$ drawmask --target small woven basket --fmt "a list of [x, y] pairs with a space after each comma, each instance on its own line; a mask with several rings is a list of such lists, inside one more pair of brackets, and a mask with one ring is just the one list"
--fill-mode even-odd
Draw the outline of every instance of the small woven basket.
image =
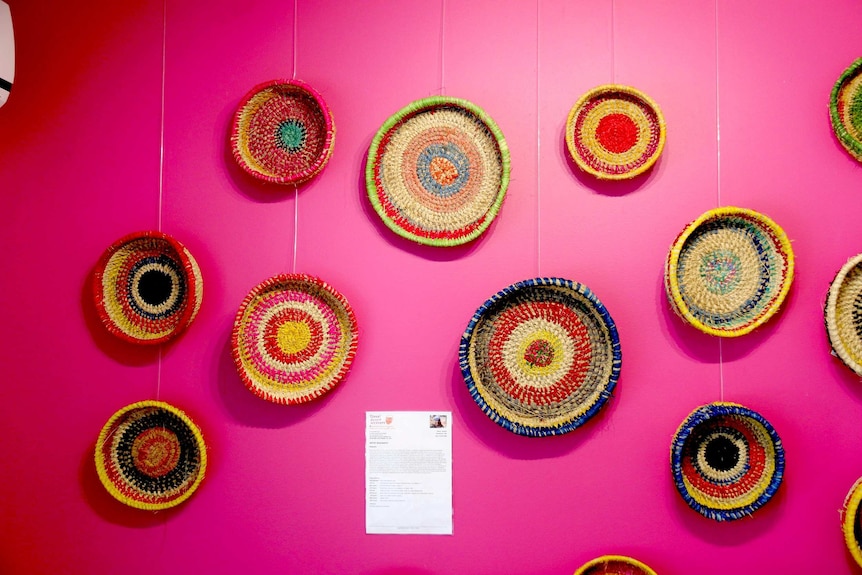
[[159, 344], [176, 337], [192, 323], [201, 306], [203, 294], [203, 280], [197, 263], [191, 254], [179, 241], [164, 233], [153, 231], [147, 231], [124, 236], [105, 251], [96, 265], [93, 283], [93, 294], [97, 312], [108, 331], [126, 341], [141, 344]]
[[862, 316], [859, 312], [862, 299], [862, 253], [849, 260], [836, 275], [830, 286], [824, 310], [824, 317], [827, 334], [834, 355], [858, 375], [862, 376]]
[[718, 402], [698, 407], [681, 424], [672, 441], [670, 451], [671, 470], [675, 486], [687, 504], [694, 510], [708, 518], [718, 521], [731, 521], [750, 515], [768, 502], [776, 492], [782, 482], [785, 466], [784, 451], [780, 438], [770, 423], [759, 414], [740, 405], [724, 402]]
[[344, 296], [319, 278], [303, 274], [284, 274], [268, 279], [253, 289], [244, 300], [237, 313], [232, 334], [233, 357], [240, 376], [246, 387], [261, 398], [277, 403], [290, 405], [304, 403], [318, 398], [337, 385], [347, 374], [356, 352], [358, 339], [358, 326], [352, 309]]
[[509, 183], [510, 159], [508, 147], [502, 133], [492, 119], [479, 107], [465, 100], [446, 97], [432, 97], [413, 102], [400, 110], [386, 121], [377, 133], [371, 144], [366, 165], [366, 186], [370, 202], [386, 226], [400, 236], [424, 245], [439, 246], [455, 246], [474, 240], [488, 228], [500, 209]]
[[233, 154], [239, 165], [252, 176], [271, 183], [298, 185], [311, 179], [323, 169], [331, 156], [334, 146], [336, 129], [330, 111], [320, 94], [308, 85], [296, 80], [274, 80], [256, 86], [243, 98], [235, 114], [231, 139]]
[[832, 90], [830, 97], [830, 117], [833, 130], [836, 136], [844, 148], [858, 161], [862, 161], [862, 57], [852, 63], [839, 78]]
[[566, 142], [570, 155], [580, 169], [600, 179], [619, 180], [632, 178], [651, 168], [662, 153], [666, 137], [666, 123], [658, 105], [647, 95], [629, 86], [610, 84], [596, 87], [585, 94], [575, 103], [568, 116], [566, 127]]
[[846, 496], [841, 514], [841, 518], [842, 530], [847, 548], [858, 565], [862, 568], [862, 515], [860, 515], [860, 502], [862, 502], [862, 477], [854, 483], [854, 484]]
[[459, 364], [469, 392], [484, 413], [497, 424], [516, 434], [530, 436], [560, 435], [577, 428], [598, 412], [612, 394], [621, 370], [621, 348], [616, 327], [609, 313], [589, 288], [569, 280], [557, 278], [536, 278], [510, 285], [486, 301], [475, 313], [461, 339], [459, 351]]
[[734, 337], [746, 334], [763, 324], [776, 313], [789, 291], [794, 276], [794, 256], [790, 242], [783, 230], [769, 218], [752, 210], [734, 207], [726, 207], [708, 211], [687, 226], [674, 242], [668, 254], [665, 267], [665, 286], [668, 299], [673, 310], [691, 325], [708, 334], [726, 337]]
[[99, 478], [109, 493], [120, 502], [138, 509], [157, 510], [173, 507], [188, 499], [201, 483], [207, 466], [206, 447], [199, 428], [180, 410], [164, 402], [156, 401], [141, 401], [122, 408], [111, 417], [100, 432], [95, 449], [95, 464]]
[[633, 558], [620, 555], [605, 555], [592, 560], [584, 564], [575, 571], [574, 575], [656, 575], [655, 571], [643, 563]]

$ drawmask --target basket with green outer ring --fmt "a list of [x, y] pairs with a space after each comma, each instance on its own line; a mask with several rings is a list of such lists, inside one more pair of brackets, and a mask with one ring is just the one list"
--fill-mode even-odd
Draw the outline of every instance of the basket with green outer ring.
[[157, 510], [173, 507], [188, 499], [199, 486], [204, 476], [207, 465], [206, 445], [199, 429], [184, 412], [167, 403], [159, 401], [141, 401], [120, 409], [109, 419], [100, 432], [95, 449], [95, 464], [99, 478], [109, 493], [122, 503], [138, 509]]
[[842, 145], [855, 159], [862, 161], [862, 57], [852, 63], [839, 78], [832, 90], [830, 97], [830, 117], [833, 130], [836, 136]]
[[453, 246], [473, 241], [488, 228], [500, 209], [509, 183], [510, 159], [508, 147], [501, 131], [490, 117], [479, 107], [466, 100], [441, 96], [414, 101], [389, 118], [378, 131], [370, 146], [366, 167], [366, 184], [369, 200], [384, 224], [398, 235], [421, 244], [436, 246]]
[[574, 575], [656, 575], [655, 571], [645, 564], [633, 558], [620, 555], [605, 555], [594, 559], [584, 564], [575, 571]]
[[860, 515], [860, 502], [862, 502], [862, 478], [860, 478], [854, 484], [846, 496], [841, 514], [842, 529], [847, 548], [858, 565], [862, 568], [862, 515]]
[[794, 275], [794, 257], [790, 241], [782, 229], [768, 217], [752, 210], [735, 207], [725, 207], [708, 211], [689, 224], [677, 238], [669, 251], [665, 265], [665, 284], [667, 296], [673, 310], [691, 325], [708, 334], [725, 337], [734, 337], [746, 334], [763, 324], [776, 313], [789, 291]]
[[824, 317], [827, 334], [834, 355], [858, 375], [862, 376], [862, 253], [849, 260], [838, 272], [830, 285], [824, 311]]

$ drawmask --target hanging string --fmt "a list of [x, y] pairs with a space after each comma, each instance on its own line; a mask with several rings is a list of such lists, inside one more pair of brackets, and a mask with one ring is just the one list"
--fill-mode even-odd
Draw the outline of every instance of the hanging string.
[[540, 104], [540, 6], [541, 0], [537, 0], [536, 5], [536, 119], [537, 127], [536, 131], [537, 137], [536, 189], [537, 217], [537, 276], [541, 278], [541, 167], [541, 127]]
[[294, 0], [293, 9], [293, 31], [292, 36], [293, 52], [293, 56], [292, 79], [296, 81], [297, 59], [297, 35], [298, 5], [298, 0]]
[[[716, 154], [717, 158], [716, 169], [716, 206], [721, 207], [721, 169], [720, 136], [720, 104], [719, 73], [719, 37], [718, 14], [718, 0], [715, 0], [715, 12], [714, 16], [715, 26], [715, 59], [716, 81], [716, 90], [715, 94], [716, 102]], [[723, 343], [720, 337], [718, 342], [719, 362], [719, 367], [720, 401], [724, 401], [724, 382], [723, 359]]]
[[[298, 186], [294, 185], [294, 228], [293, 249], [291, 273], [296, 273], [298, 234]], [[296, 80], [297, 64], [297, 35], [298, 25], [298, 0], [294, 0], [293, 13], [293, 30], [292, 34], [293, 54], [293, 64], [292, 79]]]
[[611, 82], [615, 84], [616, 82], [615, 59], [615, 0], [611, 0], [611, 20], [610, 24], [611, 54]]
[[445, 53], [444, 49], [445, 43], [445, 27], [446, 5], [446, 0], [441, 0], [441, 14], [440, 37], [440, 44], [439, 48], [440, 54], [440, 94], [445, 95], [445, 77], [444, 73], [445, 69]]
[[[164, 191], [164, 163], [165, 105], [166, 50], [167, 0], [163, 0], [163, 18], [161, 66], [160, 122], [159, 163], [158, 206], [158, 221], [157, 230], [162, 233], [163, 219]], [[158, 348], [157, 359], [157, 366], [156, 399], [160, 400], [160, 393], [162, 370], [162, 356], [163, 346], [160, 344]]]

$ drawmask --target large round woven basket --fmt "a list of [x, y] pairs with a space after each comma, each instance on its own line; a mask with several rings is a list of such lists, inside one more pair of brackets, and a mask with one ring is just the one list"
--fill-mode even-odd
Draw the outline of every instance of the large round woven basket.
[[483, 110], [466, 100], [446, 97], [432, 97], [416, 101], [403, 108], [385, 122], [372, 141], [366, 165], [366, 186], [370, 202], [387, 227], [402, 237], [425, 245], [448, 246], [463, 244], [475, 239], [487, 229], [501, 207], [509, 181], [510, 160], [508, 147], [499, 128]]
[[109, 247], [103, 254], [95, 267], [93, 293], [98, 314], [109, 332], [127, 341], [142, 344], [156, 344], [165, 342], [177, 336], [191, 324], [200, 309], [203, 295], [203, 282], [200, 270], [193, 256], [179, 241], [164, 233], [153, 231], [146, 231], [125, 236]]
[[842, 145], [855, 159], [862, 161], [862, 57], [852, 63], [839, 78], [832, 90], [830, 98], [830, 117], [833, 130], [836, 136]]
[[708, 211], [687, 226], [674, 242], [669, 251], [665, 267], [665, 284], [667, 296], [673, 310], [691, 325], [708, 334], [726, 337], [740, 336], [750, 332], [764, 323], [776, 313], [789, 291], [794, 275], [794, 257], [790, 241], [782, 229], [766, 216], [751, 210], [734, 207], [726, 207]]
[[244, 96], [235, 114], [231, 139], [232, 150], [236, 161], [246, 172], [259, 179], [272, 183], [298, 185], [311, 179], [323, 169], [332, 154], [335, 140], [335, 126], [329, 109], [320, 94], [307, 84], [296, 80], [274, 80], [257, 86]]
[[860, 567], [862, 567], [862, 513], [860, 513], [860, 502], [862, 502], [862, 477], [854, 483], [854, 484], [846, 496], [841, 514], [842, 529], [846, 545], [853, 558]]
[[824, 310], [824, 316], [828, 338], [834, 354], [845, 364], [857, 374], [862, 376], [862, 253], [849, 260], [836, 275], [830, 286]]
[[616, 327], [609, 313], [589, 288], [569, 280], [557, 278], [535, 278], [510, 285], [486, 301], [475, 313], [461, 339], [459, 351], [459, 364], [470, 394], [485, 414], [496, 423], [513, 433], [529, 436], [557, 435], [569, 432], [583, 424], [605, 404], [617, 383], [621, 366], [621, 349]]
[[354, 313], [345, 297], [319, 278], [303, 274], [284, 274], [266, 280], [249, 293], [238, 310], [232, 333], [233, 356], [240, 376], [246, 387], [261, 398], [280, 404], [301, 404], [316, 399], [337, 385], [347, 375], [357, 349], [358, 329]]
[[619, 555], [605, 555], [592, 560], [584, 564], [575, 571], [574, 575], [656, 575], [655, 571], [643, 563], [633, 558]]
[[99, 478], [110, 494], [118, 500], [132, 507], [148, 510], [166, 509], [180, 504], [192, 495], [203, 479], [207, 464], [206, 446], [199, 429], [184, 412], [164, 402], [156, 401], [141, 401], [122, 408], [111, 417], [100, 432], [95, 449], [95, 464]]
[[676, 488], [689, 506], [704, 516], [717, 521], [735, 520], [750, 515], [768, 502], [776, 492], [782, 482], [785, 466], [784, 451], [780, 438], [770, 423], [758, 413], [740, 405], [724, 402], [717, 402], [696, 408], [681, 424], [672, 441], [670, 451], [671, 471]]
[[585, 94], [575, 103], [568, 116], [566, 127], [566, 142], [570, 155], [580, 169], [600, 179], [618, 180], [632, 178], [651, 168], [662, 153], [666, 137], [666, 123], [658, 105], [647, 95], [629, 86], [610, 84], [596, 87]]

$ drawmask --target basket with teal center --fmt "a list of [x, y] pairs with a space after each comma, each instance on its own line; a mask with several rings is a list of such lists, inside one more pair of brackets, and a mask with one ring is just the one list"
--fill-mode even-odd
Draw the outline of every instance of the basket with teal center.
[[576, 570], [574, 575], [656, 575], [655, 571], [645, 564], [631, 557], [619, 555], [605, 555], [587, 562]]
[[599, 411], [613, 393], [621, 368], [621, 349], [617, 329], [608, 311], [591, 290], [584, 285], [560, 278], [535, 278], [512, 284], [491, 297], [476, 311], [461, 339], [459, 350], [459, 365], [471, 396], [483, 412], [495, 423], [516, 434], [528, 436], [543, 436], [564, 434], [579, 427]]
[[505, 139], [494, 121], [479, 107], [465, 100], [447, 97], [432, 97], [413, 102], [389, 118], [378, 131], [370, 146], [366, 168], [366, 188], [371, 204], [386, 226], [400, 236], [422, 244], [436, 246], [455, 246], [474, 240], [488, 228], [500, 209], [509, 183], [510, 157]]
[[824, 310], [824, 316], [828, 338], [834, 355], [858, 375], [862, 376], [862, 253], [847, 261], [831, 282]]
[[840, 76], [833, 88], [830, 97], [830, 117], [833, 130], [837, 138], [844, 148], [858, 161], [862, 161], [862, 57], [853, 62]]
[[726, 337], [733, 337], [747, 334], [764, 323], [776, 313], [789, 291], [794, 276], [794, 256], [790, 242], [783, 230], [768, 217], [752, 210], [734, 207], [725, 207], [708, 211], [689, 224], [677, 238], [669, 251], [665, 265], [665, 284], [667, 296], [673, 310], [691, 325], [708, 334]]

